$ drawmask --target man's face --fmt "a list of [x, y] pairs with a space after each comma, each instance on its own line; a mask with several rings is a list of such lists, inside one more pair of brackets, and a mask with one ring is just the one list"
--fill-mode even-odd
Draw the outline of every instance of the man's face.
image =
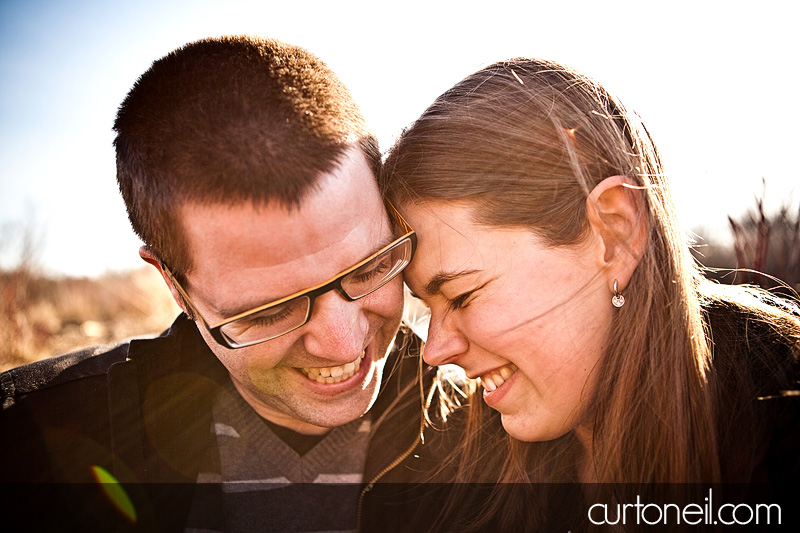
[[[255, 207], [249, 204], [233, 206], [186, 204], [180, 210], [194, 266], [187, 276], [186, 290], [201, 314], [210, 324], [324, 282], [391, 242], [394, 236], [374, 179], [362, 153], [354, 149], [347, 153], [338, 167], [320, 177], [317, 189], [311, 191], [298, 208], [289, 209], [276, 203]], [[357, 302], [346, 301], [335, 289], [316, 298], [310, 320], [299, 329], [261, 344], [233, 350], [219, 345], [199, 322], [198, 327], [212, 351], [226, 367], [237, 390], [260, 415], [276, 423], [308, 434], [350, 422], [368, 411], [379, 389], [386, 353], [398, 329], [403, 307], [402, 280], [400, 275], [381, 288]], [[328, 373], [343, 379], [335, 383], [321, 383], [314, 377]]]

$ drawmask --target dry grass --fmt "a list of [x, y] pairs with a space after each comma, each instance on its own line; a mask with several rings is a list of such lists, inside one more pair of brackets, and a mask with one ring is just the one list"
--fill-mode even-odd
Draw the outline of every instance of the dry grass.
[[96, 344], [109, 344], [134, 336], [155, 334], [167, 328], [179, 311], [161, 278], [155, 270], [149, 267], [125, 273], [106, 275], [96, 279], [82, 278], [51, 278], [39, 275], [25, 264], [10, 271], [0, 272], [0, 371], [23, 364]]
[[774, 283], [760, 273], [765, 273], [788, 283], [796, 289], [800, 289], [800, 225], [800, 210], [795, 214], [790, 212], [788, 207], [784, 207], [774, 217], [769, 218], [764, 214], [762, 201], [758, 200], [756, 209], [747, 214], [743, 220], [737, 221], [729, 217], [729, 221], [734, 237], [734, 250], [738, 267], [752, 270], [745, 275], [746, 282], [770, 286]]
[[756, 198], [755, 206], [738, 219], [729, 216], [728, 220], [733, 240], [733, 247], [723, 247], [712, 243], [700, 250], [699, 259], [706, 266], [711, 268], [708, 275], [726, 283], [759, 285], [765, 288], [775, 289], [788, 295], [800, 292], [800, 206], [795, 210], [786, 203], [775, 215], [767, 216], [764, 210], [763, 193], [760, 198]]

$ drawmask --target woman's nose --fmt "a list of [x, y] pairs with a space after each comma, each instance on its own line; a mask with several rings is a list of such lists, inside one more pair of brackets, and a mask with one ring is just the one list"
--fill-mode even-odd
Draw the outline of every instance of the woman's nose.
[[426, 341], [423, 352], [423, 357], [426, 363], [435, 366], [440, 366], [446, 364], [458, 364], [457, 361], [458, 356], [466, 352], [469, 345], [468, 341], [455, 324], [445, 316], [436, 316], [440, 313], [432, 312]]

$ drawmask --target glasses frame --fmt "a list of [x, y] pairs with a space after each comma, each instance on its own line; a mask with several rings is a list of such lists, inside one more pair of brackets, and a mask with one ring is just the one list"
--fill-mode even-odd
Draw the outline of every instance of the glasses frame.
[[[387, 211], [403, 230], [404, 234], [374, 253], [325, 282], [289, 295], [235, 315], [215, 324], [211, 325], [200, 312], [186, 291], [177, 280], [166, 264], [160, 262], [162, 268], [184, 300], [216, 342], [226, 348], [235, 349], [247, 347], [269, 341], [292, 332], [306, 324], [312, 318], [314, 302], [318, 296], [335, 289], [347, 301], [356, 301], [377, 291], [402, 272], [413, 259], [417, 245], [417, 236], [414, 230], [390, 202], [386, 201]], [[306, 297], [310, 300], [305, 318], [302, 323], [283, 333], [255, 341], [243, 343], [236, 343], [226, 337], [221, 328], [233, 322], [301, 297]], [[347, 276], [381, 255], [400, 245], [407, 240], [411, 240], [411, 251], [409, 261], [396, 273], [368, 292], [355, 298], [349, 296], [342, 286], [342, 280]]]

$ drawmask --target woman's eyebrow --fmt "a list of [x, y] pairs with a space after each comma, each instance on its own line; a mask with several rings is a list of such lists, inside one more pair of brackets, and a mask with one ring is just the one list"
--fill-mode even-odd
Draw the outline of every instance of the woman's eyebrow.
[[482, 271], [478, 269], [468, 269], [466, 270], [451, 272], [439, 272], [433, 275], [425, 287], [425, 294], [432, 295], [438, 292], [443, 284], [458, 278]]

